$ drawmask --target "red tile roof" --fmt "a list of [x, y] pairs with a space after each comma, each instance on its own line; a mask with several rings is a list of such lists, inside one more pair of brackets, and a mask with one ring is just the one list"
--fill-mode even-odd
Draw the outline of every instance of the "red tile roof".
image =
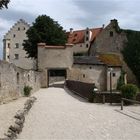
[[[84, 43], [84, 37], [86, 30], [85, 28], [85, 30], [81, 30], [73, 31], [71, 35], [70, 32], [67, 32], [68, 39], [67, 43], [74, 44]], [[102, 30], [102, 28], [91, 28], [93, 29], [89, 29], [92, 33], [91, 41], [93, 41], [96, 37]]]

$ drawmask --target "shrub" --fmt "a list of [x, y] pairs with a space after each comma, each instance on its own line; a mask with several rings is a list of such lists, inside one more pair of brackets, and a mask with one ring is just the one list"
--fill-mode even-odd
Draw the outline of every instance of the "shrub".
[[32, 88], [33, 87], [28, 86], [24, 86], [24, 96], [30, 96]]
[[[121, 88], [122, 97], [127, 99], [131, 99], [134, 100], [137, 94], [138, 89], [136, 85], [130, 84], [126, 84], [128, 85], [123, 85]], [[131, 102], [128, 103], [126, 100], [125, 104], [131, 104], [129, 103]]]

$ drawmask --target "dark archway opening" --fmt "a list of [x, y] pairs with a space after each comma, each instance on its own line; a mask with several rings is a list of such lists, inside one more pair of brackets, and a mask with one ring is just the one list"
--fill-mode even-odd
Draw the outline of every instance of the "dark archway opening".
[[57, 87], [63, 87], [64, 85], [65, 80], [67, 76], [67, 72], [66, 69], [49, 69], [48, 72], [48, 78], [49, 88], [50, 86]]

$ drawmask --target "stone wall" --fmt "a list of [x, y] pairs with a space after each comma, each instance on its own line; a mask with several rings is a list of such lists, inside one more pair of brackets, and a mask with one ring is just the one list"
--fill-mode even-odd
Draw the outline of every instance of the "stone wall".
[[128, 84], [129, 83], [137, 83], [136, 78], [132, 71], [131, 70], [127, 65], [124, 60], [121, 52], [125, 46], [126, 41], [127, 43], [127, 38], [125, 33], [122, 31], [120, 29], [118, 25], [118, 24], [117, 20], [113, 19], [115, 20], [111, 20], [110, 24], [105, 27], [102, 31], [97, 37], [93, 44], [92, 44], [90, 49], [89, 51], [90, 55], [95, 55], [99, 53], [114, 53], [120, 55], [120, 57], [122, 60], [123, 65], [122, 66], [125, 71], [126, 71], [127, 75]]
[[98, 89], [102, 91], [102, 90], [106, 90], [106, 84], [107, 86], [106, 79], [106, 67], [102, 65], [73, 65], [73, 67], [67, 71], [67, 79], [70, 80], [78, 81], [82, 82], [95, 84], [95, 85]]
[[0, 102], [4, 102], [21, 97], [22, 95], [23, 97], [23, 90], [25, 85], [27, 86], [31, 86], [33, 88], [32, 93], [36, 91], [40, 88], [40, 73], [35, 71], [30, 70], [26, 70], [19, 68], [14, 65], [4, 61], [0, 61]]
[[117, 20], [111, 20], [110, 24], [105, 27], [102, 31], [97, 37], [94, 43], [92, 44], [90, 52], [91, 55], [94, 55], [94, 53], [99, 53], [97, 52], [102, 53], [100, 52], [104, 53], [108, 53], [110, 52], [117, 53], [121, 53], [122, 48], [123, 50], [124, 44], [127, 40], [125, 33], [120, 31], [119, 29]]

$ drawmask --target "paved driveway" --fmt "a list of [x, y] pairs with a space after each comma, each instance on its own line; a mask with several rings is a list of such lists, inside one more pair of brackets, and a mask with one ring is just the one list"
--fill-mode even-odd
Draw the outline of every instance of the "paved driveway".
[[26, 139], [30, 140], [32, 139], [37, 140], [44, 139], [42, 140], [51, 139], [56, 139], [63, 140], [61, 139], [85, 140], [89, 139], [94, 140], [140, 140], [140, 106], [125, 107], [123, 112], [120, 111], [120, 106], [111, 106], [107, 104], [103, 105], [104, 104], [93, 104], [89, 103], [82, 99], [60, 88], [56, 88], [52, 87], [53, 88], [43, 89], [39, 90], [35, 95], [37, 98], [37, 100], [27, 116], [25, 124], [22, 132], [19, 137], [19, 139]]

